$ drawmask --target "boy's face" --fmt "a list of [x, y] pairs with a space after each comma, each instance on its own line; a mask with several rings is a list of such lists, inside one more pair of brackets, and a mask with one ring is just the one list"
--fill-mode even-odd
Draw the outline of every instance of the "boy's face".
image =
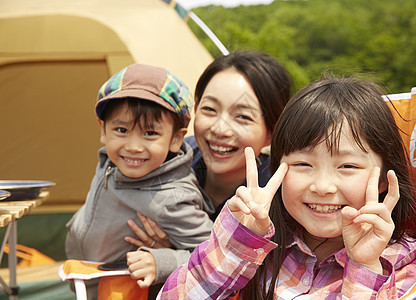
[[100, 141], [106, 146], [106, 150], [110, 160], [114, 163], [125, 176], [133, 178], [139, 178], [144, 176], [159, 167], [165, 160], [169, 151], [174, 153], [179, 151], [186, 129], [181, 129], [172, 136], [173, 122], [166, 114], [162, 114], [161, 120], [153, 122], [153, 128], [147, 128], [143, 125], [141, 130], [138, 126], [133, 127], [134, 121], [132, 114], [128, 109], [127, 102], [104, 123], [102, 120], [98, 120], [100, 125], [101, 133]]

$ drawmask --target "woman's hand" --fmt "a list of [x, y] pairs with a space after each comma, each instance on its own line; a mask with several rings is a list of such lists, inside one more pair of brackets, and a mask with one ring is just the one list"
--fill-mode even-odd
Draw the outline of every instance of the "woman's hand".
[[137, 235], [138, 239], [133, 238], [128, 236], [123, 238], [128, 242], [133, 245], [139, 247], [145, 246], [151, 248], [171, 248], [171, 244], [168, 236], [154, 221], [144, 216], [137, 212], [137, 214], [145, 229], [145, 231], [143, 230], [131, 219], [127, 221], [128, 224], [135, 234]]
[[269, 212], [272, 200], [282, 181], [288, 169], [287, 164], [283, 163], [281, 164], [276, 172], [269, 180], [267, 184], [263, 189], [258, 186], [258, 175], [257, 166], [253, 149], [249, 147], [245, 148], [246, 164], [246, 175], [247, 187], [241, 186], [236, 190], [236, 195], [231, 198], [228, 202], [228, 207], [233, 214], [241, 223], [254, 232], [262, 236], [266, 234], [270, 224]]
[[379, 193], [378, 189], [380, 173], [380, 169], [377, 167], [372, 171], [367, 185], [366, 194], [366, 204], [359, 210], [347, 206], [342, 209], [343, 223], [342, 235], [348, 256], [357, 263], [366, 267], [378, 273], [382, 274], [383, 270], [379, 259], [391, 238], [395, 227], [391, 214], [399, 199], [399, 187], [397, 178], [394, 171], [390, 170], [387, 174], [388, 186], [388, 193], [382, 203], [378, 202]]
[[148, 288], [154, 281], [156, 277], [156, 268], [155, 261], [151, 253], [146, 251], [136, 250], [138, 251], [128, 252], [127, 255], [127, 262], [129, 271], [131, 274], [131, 278], [137, 280], [137, 283], [140, 288]]

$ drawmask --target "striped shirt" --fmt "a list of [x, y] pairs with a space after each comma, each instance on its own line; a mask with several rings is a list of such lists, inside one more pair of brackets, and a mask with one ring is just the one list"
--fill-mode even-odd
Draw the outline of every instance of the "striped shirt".
[[[416, 281], [416, 242], [398, 241], [389, 245], [382, 254], [381, 260], [384, 271], [384, 275], [376, 273], [356, 263], [348, 258], [345, 248], [336, 252], [317, 265], [317, 257], [311, 252], [302, 239], [302, 234], [298, 231], [293, 237], [292, 243], [288, 246], [283, 264], [280, 270], [274, 293], [274, 299], [396, 299], [410, 290]], [[269, 240], [274, 233], [274, 228], [272, 224], [266, 237], [257, 235], [239, 223], [225, 205], [216, 221], [209, 241], [200, 244], [194, 251], [188, 263], [174, 271], [168, 279], [157, 299], [226, 299], [244, 287], [254, 275], [258, 266], [262, 263], [268, 253], [278, 245]], [[267, 274], [270, 279], [272, 274]]]

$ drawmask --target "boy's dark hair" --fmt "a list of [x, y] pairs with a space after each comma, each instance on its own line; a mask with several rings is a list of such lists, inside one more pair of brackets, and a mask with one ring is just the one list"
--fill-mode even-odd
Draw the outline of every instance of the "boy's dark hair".
[[161, 106], [154, 102], [146, 100], [141, 100], [134, 98], [126, 98], [124, 99], [118, 99], [111, 101], [107, 102], [105, 106], [102, 114], [102, 118], [104, 123], [111, 118], [120, 110], [124, 103], [127, 103], [127, 107], [128, 111], [132, 113], [134, 121], [133, 127], [137, 125], [140, 129], [149, 128], [153, 128], [153, 122], [161, 120], [163, 116], [168, 117], [172, 122], [173, 129], [171, 134], [174, 134], [182, 128], [185, 128], [185, 124], [184, 119], [177, 114]]
[[[140, 100], [139, 104], [145, 101], [155, 103], [183, 119], [183, 129], [188, 126], [190, 119], [189, 109], [193, 106], [193, 99], [190, 91], [185, 84], [171, 72], [163, 68], [141, 64], [132, 64], [121, 70], [115, 74], [104, 83], [99, 90], [95, 110], [96, 114], [99, 119], [103, 120], [103, 113], [108, 103], [122, 99], [133, 99]], [[140, 110], [137, 110], [134, 115], [141, 114]], [[128, 106], [134, 111], [133, 105]], [[158, 116], [154, 112], [151, 116]], [[145, 115], [144, 120], [148, 120]]]

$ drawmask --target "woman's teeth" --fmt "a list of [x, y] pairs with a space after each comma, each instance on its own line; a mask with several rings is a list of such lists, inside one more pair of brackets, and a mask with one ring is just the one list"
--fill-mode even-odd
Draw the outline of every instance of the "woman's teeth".
[[311, 204], [307, 204], [312, 210], [323, 213], [329, 213], [334, 212], [341, 209], [342, 207], [342, 205], [327, 205]]
[[220, 154], [226, 154], [235, 151], [235, 147], [230, 147], [220, 146], [209, 144], [210, 149]]

